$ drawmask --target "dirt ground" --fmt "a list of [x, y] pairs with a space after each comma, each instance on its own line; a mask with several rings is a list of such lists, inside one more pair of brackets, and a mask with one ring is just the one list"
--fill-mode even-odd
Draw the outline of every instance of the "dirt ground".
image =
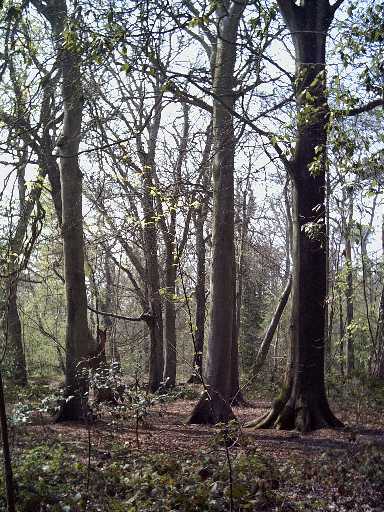
[[[360, 454], [369, 446], [370, 454], [381, 453], [380, 465], [384, 458], [384, 430], [381, 412], [364, 409], [346, 411], [333, 407], [337, 415], [347, 427], [339, 430], [324, 429], [302, 435], [296, 431], [257, 430], [240, 427], [230, 451], [233, 458], [238, 454], [259, 454], [271, 460], [275, 466], [286, 471], [287, 475], [279, 491], [288, 497], [283, 507], [267, 509], [283, 511], [325, 511], [384, 512], [384, 471], [375, 466], [373, 476], [370, 467], [370, 461]], [[220, 429], [213, 427], [186, 424], [195, 402], [195, 400], [179, 400], [156, 404], [145, 419], [136, 426], [135, 422], [106, 416], [88, 425], [72, 422], [56, 424], [46, 417], [36, 418], [35, 424], [21, 427], [12, 432], [12, 439], [15, 450], [20, 454], [31, 445], [44, 442], [52, 443], [61, 442], [83, 462], [99, 467], [114, 460], [119, 461], [149, 454], [164, 454], [172, 456], [179, 460], [192, 457], [196, 459], [203, 454], [208, 455], [219, 449], [214, 440]], [[265, 401], [255, 401], [248, 407], [236, 407], [234, 411], [241, 426], [260, 416], [269, 409], [269, 403]], [[361, 473], [359, 469], [360, 461], [367, 461], [368, 467]], [[313, 506], [320, 498], [325, 505]]]

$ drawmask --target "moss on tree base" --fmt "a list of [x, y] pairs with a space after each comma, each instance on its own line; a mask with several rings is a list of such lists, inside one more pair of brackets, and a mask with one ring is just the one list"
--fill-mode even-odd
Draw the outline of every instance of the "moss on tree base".
[[318, 397], [310, 393], [300, 395], [296, 397], [290, 395], [289, 391], [285, 390], [280, 398], [275, 401], [270, 411], [261, 417], [246, 424], [245, 428], [267, 429], [274, 428], [280, 430], [297, 430], [301, 432], [308, 432], [323, 428], [341, 428], [344, 426], [342, 422], [336, 418], [330, 409], [328, 402], [325, 396]]

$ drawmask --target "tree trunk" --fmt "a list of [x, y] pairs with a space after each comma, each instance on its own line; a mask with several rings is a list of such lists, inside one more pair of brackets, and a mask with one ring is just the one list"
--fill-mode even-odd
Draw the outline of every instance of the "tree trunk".
[[234, 254], [234, 162], [235, 144], [232, 111], [234, 107], [234, 72], [236, 57], [236, 41], [239, 22], [245, 7], [245, 1], [230, 2], [228, 9], [218, 8], [218, 35], [213, 85], [214, 100], [213, 113], [213, 141], [214, 149], [213, 172], [213, 190], [214, 196], [212, 246], [211, 280], [210, 331], [208, 343], [208, 354], [206, 383], [207, 389], [192, 413], [189, 423], [206, 424], [213, 424], [231, 419], [233, 415], [229, 402], [231, 393], [231, 355], [233, 338], [234, 286], [233, 272]]
[[57, 416], [57, 421], [76, 420], [84, 419], [86, 411], [88, 384], [87, 371], [87, 360], [91, 351], [91, 338], [89, 333], [87, 317], [87, 303], [84, 268], [84, 250], [82, 204], [82, 176], [79, 166], [78, 155], [81, 132], [83, 101], [81, 83], [80, 54], [64, 45], [63, 33], [68, 16], [66, 0], [56, 0], [47, 4], [37, 0], [33, 2], [36, 7], [47, 19], [51, 25], [57, 47], [58, 59], [62, 77], [62, 94], [64, 115], [62, 135], [56, 143], [60, 160], [61, 199], [62, 207], [62, 227], [64, 262], [64, 271], [67, 309], [66, 328], [66, 361], [65, 394], [66, 399]]
[[[164, 374], [163, 379], [167, 387], [174, 387], [176, 383], [177, 357], [177, 349], [176, 345], [177, 341], [176, 334], [176, 321], [175, 300], [177, 268], [174, 253], [167, 248], [166, 261], [166, 279], [165, 283], [166, 287], [165, 322], [165, 338], [166, 342], [165, 351], [165, 357]], [[174, 244], [170, 245], [174, 248]]]
[[291, 291], [292, 283], [292, 276], [289, 276], [288, 281], [282, 294], [280, 298], [268, 328], [263, 337], [260, 347], [258, 351], [253, 369], [253, 375], [256, 375], [260, 371], [264, 364], [270, 347], [276, 330], [278, 326], [288, 300]]
[[[27, 164], [28, 153], [26, 145], [20, 156], [20, 166], [18, 170], [19, 207], [19, 217], [15, 231], [9, 243], [9, 262], [7, 272], [8, 276], [1, 305], [2, 314], [4, 315], [3, 328], [9, 343], [10, 357], [12, 369], [12, 378], [16, 384], [24, 386], [28, 384], [26, 359], [23, 344], [21, 324], [17, 304], [17, 296], [19, 275], [28, 264], [32, 249], [40, 232], [38, 224], [42, 219], [39, 207], [41, 192], [40, 182], [45, 179], [46, 169], [40, 169], [35, 186], [31, 190], [27, 199], [26, 198], [25, 168]], [[31, 237], [27, 242], [27, 233], [31, 223], [32, 213], [36, 207], [37, 212], [32, 224]]]
[[9, 286], [7, 287], [8, 299], [8, 303], [6, 307], [5, 330], [6, 330], [8, 345], [11, 351], [12, 369], [11, 375], [14, 383], [25, 387], [28, 383], [26, 359], [23, 344], [21, 323], [17, 305], [17, 298], [18, 276], [12, 276], [9, 280]]
[[325, 53], [326, 36], [333, 18], [334, 10], [327, 0], [304, 0], [298, 5], [292, 0], [279, 0], [278, 5], [294, 41], [296, 64], [296, 100], [298, 108], [296, 146], [290, 166], [294, 184], [293, 210], [293, 222], [294, 228], [292, 322], [292, 362], [285, 389], [270, 411], [255, 424], [260, 428], [274, 427], [307, 431], [328, 426], [342, 425], [331, 412], [326, 395], [324, 375], [324, 342], [326, 289], [325, 220], [325, 167], [328, 111], [326, 98]]
[[253, 203], [252, 193], [247, 205], [247, 193], [249, 190], [249, 174], [243, 194], [242, 203], [242, 220], [240, 230], [240, 238], [238, 259], [234, 261], [234, 307], [233, 330], [233, 336], [231, 358], [231, 405], [247, 405], [240, 388], [239, 367], [239, 342], [241, 319], [241, 312], [243, 296], [244, 260], [244, 256], [245, 246]]
[[212, 148], [212, 123], [210, 123], [207, 128], [206, 134], [207, 136], [200, 166], [203, 174], [202, 185], [204, 192], [200, 200], [200, 207], [196, 210], [194, 219], [195, 229], [195, 249], [197, 264], [196, 275], [195, 298], [196, 305], [195, 316], [195, 321], [194, 354], [193, 365], [194, 371], [187, 383], [201, 383], [203, 380], [203, 357], [205, 334], [206, 306], [206, 251], [205, 247], [206, 241], [204, 235], [204, 229], [209, 206], [209, 189], [211, 178], [211, 169], [210, 160]]
[[342, 294], [340, 290], [338, 293], [339, 313], [339, 339], [340, 347], [339, 351], [340, 359], [340, 371], [342, 376], [344, 376], [344, 366], [345, 368], [344, 362], [345, 358], [344, 349], [345, 329], [344, 327], [343, 308]]
[[204, 233], [205, 215], [202, 205], [198, 210], [195, 222], [196, 238], [196, 252], [197, 262], [195, 294], [196, 307], [195, 316], [195, 324], [196, 328], [194, 337], [195, 341], [193, 365], [194, 371], [187, 383], [201, 383], [203, 378], [203, 366], [202, 368], [204, 346], [205, 328], [206, 291], [205, 284], [206, 277], [205, 264], [206, 255]]
[[325, 228], [327, 236], [326, 237], [326, 291], [325, 312], [324, 316], [325, 320], [325, 337], [324, 341], [325, 349], [325, 367], [327, 374], [330, 369], [332, 349], [331, 348], [331, 331], [330, 326], [332, 322], [331, 317], [332, 308], [329, 307], [330, 301], [330, 184], [329, 171], [327, 167], [326, 171], [325, 198]]
[[149, 374], [149, 388], [152, 392], [156, 392], [159, 388], [163, 379], [163, 368], [164, 364], [163, 345], [163, 326], [161, 302], [159, 290], [160, 290], [160, 284], [159, 267], [157, 251], [157, 231], [155, 219], [156, 213], [154, 208], [153, 199], [150, 193], [153, 184], [151, 176], [152, 165], [147, 164], [144, 169], [143, 178], [143, 199], [144, 221], [145, 225], [143, 230], [146, 264], [147, 277], [148, 299], [150, 307], [151, 320], [148, 322], [150, 334], [150, 351]]
[[156, 206], [153, 192], [155, 188], [155, 178], [156, 174], [155, 167], [157, 141], [162, 112], [162, 96], [160, 80], [157, 75], [154, 87], [154, 106], [152, 119], [148, 129], [148, 141], [147, 150], [145, 150], [141, 136], [137, 138], [137, 148], [143, 170], [142, 175], [142, 205], [144, 221], [143, 234], [143, 244], [145, 253], [147, 300], [149, 304], [151, 318], [147, 323], [149, 328], [150, 336], [149, 381], [149, 390], [155, 392], [159, 389], [163, 381], [164, 361], [163, 322], [160, 292], [160, 275], [158, 255], [158, 226]]
[[346, 376], [350, 377], [355, 367], [354, 360], [354, 352], [353, 339], [352, 326], [354, 314], [353, 299], [353, 283], [352, 260], [352, 240], [351, 242], [353, 223], [353, 188], [349, 187], [347, 191], [348, 199], [348, 218], [345, 236], [345, 248], [344, 252], [345, 256], [346, 274], [346, 278], [347, 284], [345, 293], [346, 295], [346, 332], [347, 336], [346, 341]]
[[240, 270], [236, 273], [236, 266], [235, 255], [234, 253], [233, 270], [234, 290], [233, 305], [234, 309], [233, 314], [232, 342], [231, 355], [231, 373], [230, 380], [231, 384], [230, 393], [230, 402], [231, 406], [247, 405], [247, 403], [243, 396], [240, 386], [239, 361], [239, 346], [240, 320], [240, 316], [242, 296], [242, 276], [239, 276], [243, 269], [241, 264], [238, 268]]

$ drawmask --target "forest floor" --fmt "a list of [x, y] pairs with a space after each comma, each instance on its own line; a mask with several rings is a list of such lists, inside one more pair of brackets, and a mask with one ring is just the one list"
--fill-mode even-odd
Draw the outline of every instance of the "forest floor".
[[240, 425], [227, 427], [187, 426], [186, 421], [196, 400], [193, 392], [181, 392], [165, 399], [149, 401], [139, 410], [143, 420], [137, 421], [139, 409], [103, 410], [100, 418], [88, 425], [73, 422], [55, 424], [42, 412], [30, 414], [24, 425], [16, 424], [11, 432], [20, 512], [50, 511], [90, 511], [111, 512], [182, 511], [329, 511], [384, 512], [384, 429], [382, 411], [356, 399], [343, 410], [339, 401], [332, 404], [338, 416], [347, 426], [341, 430], [324, 429], [306, 434], [282, 431], [245, 429], [241, 426], [267, 412], [270, 402], [258, 398], [248, 407], [233, 408]]

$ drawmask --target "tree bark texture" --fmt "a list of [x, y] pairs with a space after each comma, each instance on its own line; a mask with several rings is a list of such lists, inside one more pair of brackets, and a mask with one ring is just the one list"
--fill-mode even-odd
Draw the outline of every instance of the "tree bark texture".
[[334, 9], [327, 0], [304, 0], [298, 5], [292, 0], [278, 0], [278, 6], [292, 36], [295, 49], [296, 65], [295, 95], [298, 109], [297, 120], [297, 134], [294, 154], [290, 167], [294, 187], [293, 198], [293, 288], [291, 329], [292, 361], [285, 389], [270, 412], [255, 425], [260, 428], [274, 427], [307, 431], [328, 426], [342, 425], [331, 412], [326, 395], [324, 377], [324, 357], [326, 282], [325, 182], [325, 169], [328, 111], [326, 93], [325, 58], [326, 36], [334, 16]]
[[82, 202], [82, 176], [79, 166], [78, 155], [81, 133], [83, 102], [83, 96], [81, 84], [80, 55], [76, 50], [66, 46], [63, 37], [63, 31], [69, 19], [65, 0], [54, 0], [44, 3], [37, 0], [33, 2], [36, 7], [47, 19], [51, 25], [56, 45], [62, 80], [62, 95], [64, 114], [62, 133], [56, 144], [58, 149], [61, 187], [63, 249], [64, 255], [64, 271], [67, 309], [66, 328], [66, 354], [65, 401], [57, 417], [57, 421], [80, 420], [85, 418], [88, 386], [87, 371], [87, 362], [91, 349], [91, 337], [89, 333], [87, 315], [87, 303], [84, 268], [84, 252]]
[[218, 34], [213, 85], [214, 102], [213, 111], [213, 193], [214, 197], [213, 214], [211, 277], [210, 333], [208, 343], [208, 356], [206, 376], [207, 390], [193, 411], [189, 422], [214, 424], [223, 421], [227, 421], [233, 416], [228, 402], [231, 397], [231, 357], [233, 337], [234, 285], [233, 269], [234, 265], [234, 162], [235, 144], [232, 111], [234, 107], [234, 73], [236, 57], [236, 44], [239, 22], [245, 7], [245, 1], [229, 2], [227, 7], [222, 6], [217, 9], [217, 18]]

